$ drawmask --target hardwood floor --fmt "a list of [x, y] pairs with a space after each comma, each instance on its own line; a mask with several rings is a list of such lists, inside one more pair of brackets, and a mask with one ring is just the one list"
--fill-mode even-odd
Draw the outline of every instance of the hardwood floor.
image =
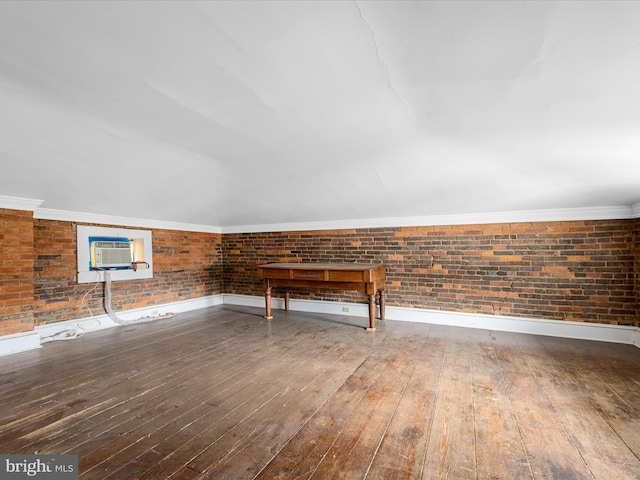
[[365, 332], [366, 319], [275, 311], [273, 321], [262, 319], [263, 309], [223, 306], [182, 314], [176, 318], [94, 332], [79, 339], [49, 343], [37, 350], [0, 358], [0, 453], [27, 454], [32, 453], [77, 454], [82, 479], [361, 479], [640, 479], [640, 349], [633, 346], [391, 321], [379, 322], [377, 332]]

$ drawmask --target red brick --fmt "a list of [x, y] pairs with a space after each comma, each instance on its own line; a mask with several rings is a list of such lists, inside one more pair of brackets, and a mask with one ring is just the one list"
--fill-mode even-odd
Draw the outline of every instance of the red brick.
[[[565, 319], [567, 311], [560, 309], [569, 306], [576, 309], [574, 313], [591, 321], [610, 323], [638, 324], [638, 221], [613, 220], [609, 221], [567, 222], [529, 222], [506, 224], [358, 229], [356, 234], [352, 231], [279, 232], [224, 235], [224, 288], [227, 293], [261, 295], [262, 285], [255, 275], [255, 264], [272, 261], [338, 261], [366, 260], [385, 263], [388, 269], [388, 303], [392, 305], [481, 313], [486, 313], [499, 304], [503, 315], [507, 309], [510, 315], [556, 319]], [[299, 295], [308, 298], [339, 300], [354, 299], [352, 294], [301, 291]], [[621, 284], [634, 298], [633, 308], [616, 311], [616, 297]], [[572, 288], [581, 291], [579, 304], [575, 301]], [[290, 258], [280, 255], [282, 248], [292, 251]], [[602, 309], [596, 314], [589, 314], [596, 309]], [[586, 284], [580, 279], [592, 279]]]

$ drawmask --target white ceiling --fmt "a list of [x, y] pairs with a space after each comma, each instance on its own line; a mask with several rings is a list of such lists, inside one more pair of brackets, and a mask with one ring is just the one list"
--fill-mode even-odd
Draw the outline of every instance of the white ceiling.
[[511, 2], [343, 1], [219, 1], [196, 2], [0, 1], [0, 195], [43, 200], [46, 209], [225, 227], [232, 226], [609, 206], [631, 206], [640, 203], [640, 2]]

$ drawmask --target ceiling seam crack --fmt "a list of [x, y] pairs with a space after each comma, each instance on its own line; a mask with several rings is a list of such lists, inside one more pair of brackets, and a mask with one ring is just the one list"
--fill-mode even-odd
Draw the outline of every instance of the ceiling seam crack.
[[415, 123], [419, 126], [422, 131], [426, 133], [426, 128], [412, 113], [410, 104], [402, 94], [394, 85], [392, 80], [391, 69], [388, 62], [382, 57], [375, 33], [370, 23], [365, 17], [357, 0], [352, 0], [357, 9], [360, 17], [367, 27], [370, 32], [375, 49], [377, 58], [384, 66], [388, 84], [390, 88], [405, 106], [406, 115]]
[[51, 132], [43, 134], [36, 138], [28, 142], [21, 145], [16, 146], [7, 150], [0, 150], [0, 154], [9, 154], [14, 152], [34, 145], [50, 135], [57, 132], [58, 131], [53, 131], [55, 132]]

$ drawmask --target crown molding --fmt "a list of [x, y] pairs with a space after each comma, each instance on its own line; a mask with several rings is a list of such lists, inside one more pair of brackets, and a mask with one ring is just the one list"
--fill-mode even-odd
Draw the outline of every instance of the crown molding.
[[34, 218], [95, 224], [136, 227], [221, 234], [296, 231], [336, 230], [366, 228], [465, 225], [504, 223], [595, 220], [628, 219], [640, 218], [640, 202], [629, 206], [610, 206], [516, 211], [463, 214], [356, 219], [329, 221], [244, 225], [224, 227], [105, 215], [41, 208], [42, 200], [5, 196], [0, 196], [0, 208], [34, 211]]
[[640, 218], [640, 202], [632, 207], [626, 206], [612, 206], [518, 211], [504, 212], [493, 212], [466, 214], [442, 215], [403, 217], [381, 218], [319, 222], [283, 223], [279, 224], [249, 225], [230, 227], [221, 227], [222, 234], [235, 233], [250, 233], [292, 231], [336, 230], [346, 229], [365, 228], [466, 225], [533, 222], [598, 220], [625, 219]]
[[34, 211], [45, 201], [41, 200], [33, 199], [16, 197], [4, 196], [0, 195], [0, 208], [7, 209], [29, 211]]
[[48, 220], [69, 221], [73, 222], [106, 225], [137, 227], [145, 228], [210, 233], [222, 233], [220, 227], [214, 226], [192, 224], [125, 217], [86, 213], [39, 208], [34, 211], [34, 218]]

